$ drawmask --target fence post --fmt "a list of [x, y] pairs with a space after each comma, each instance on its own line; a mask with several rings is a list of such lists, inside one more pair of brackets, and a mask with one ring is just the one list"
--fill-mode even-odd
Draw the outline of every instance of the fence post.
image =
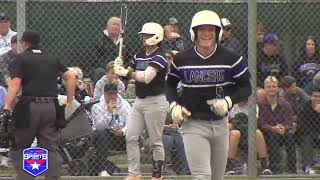
[[251, 98], [249, 102], [249, 107], [248, 136], [248, 141], [249, 146], [248, 155], [248, 177], [253, 178], [257, 176], [257, 165], [256, 138], [256, 129], [257, 125], [256, 110], [256, 100], [255, 96], [257, 83], [256, 56], [257, 49], [256, 42], [256, 35], [257, 13], [257, 1], [255, 0], [252, 0], [248, 1], [248, 59], [249, 67], [252, 79], [252, 83], [253, 91]]
[[[18, 40], [20, 40], [22, 36], [22, 34], [25, 30], [25, 0], [17, 0], [17, 5], [16, 3], [17, 11], [17, 26]], [[22, 46], [21, 42], [18, 41], [17, 44], [18, 48], [17, 49], [19, 53], [22, 52]]]

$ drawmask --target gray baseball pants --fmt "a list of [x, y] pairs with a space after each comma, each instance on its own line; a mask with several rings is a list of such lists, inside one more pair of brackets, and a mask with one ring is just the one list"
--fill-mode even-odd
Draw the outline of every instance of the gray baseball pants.
[[150, 146], [153, 152], [153, 160], [158, 161], [164, 161], [165, 155], [162, 140], [163, 129], [169, 108], [169, 104], [167, 100], [165, 95], [161, 95], [157, 96], [150, 96], [143, 99], [138, 98], [136, 99], [131, 112], [129, 116], [127, 129], [126, 140], [128, 160], [128, 170], [130, 175], [140, 175], [140, 148], [138, 143], [139, 137], [143, 130], [146, 128], [148, 132], [150, 139]]
[[188, 163], [194, 180], [223, 180], [223, 178], [226, 166], [228, 153], [229, 143], [229, 132], [227, 124], [227, 117], [220, 120], [211, 121], [197, 120], [189, 118], [182, 124], [181, 131], [183, 139]]

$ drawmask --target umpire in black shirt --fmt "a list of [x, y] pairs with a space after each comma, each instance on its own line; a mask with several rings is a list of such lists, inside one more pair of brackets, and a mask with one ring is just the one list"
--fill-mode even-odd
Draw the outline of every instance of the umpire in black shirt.
[[[5, 110], [12, 111], [12, 116], [15, 121], [15, 133], [14, 131], [15, 144], [12, 149], [12, 159], [17, 172], [17, 180], [25, 180], [34, 179], [34, 177], [26, 172], [22, 168], [22, 151], [30, 147], [35, 137], [37, 138], [39, 147], [47, 148], [48, 152], [48, 169], [45, 175], [45, 180], [55, 180], [60, 179], [60, 168], [61, 158], [58, 153], [57, 135], [59, 127], [57, 121], [61, 117], [64, 111], [58, 104], [57, 97], [57, 77], [62, 74], [62, 78], [67, 82], [67, 100], [64, 108], [69, 108], [71, 104], [74, 94], [76, 81], [75, 74], [62, 65], [59, 59], [48, 55], [39, 47], [40, 39], [39, 33], [35, 32], [24, 32], [22, 38], [22, 44], [24, 51], [15, 58], [9, 68], [11, 78], [9, 85], [7, 98], [5, 106]], [[14, 105], [18, 91], [22, 87], [22, 95], [18, 98], [18, 102]]]

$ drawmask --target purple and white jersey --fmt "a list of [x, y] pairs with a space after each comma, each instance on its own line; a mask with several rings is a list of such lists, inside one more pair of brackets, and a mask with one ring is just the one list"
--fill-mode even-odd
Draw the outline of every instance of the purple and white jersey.
[[[206, 104], [206, 100], [210, 99], [223, 98], [226, 96], [230, 96], [233, 102], [236, 103], [247, 98], [251, 93], [251, 87], [249, 79], [249, 73], [246, 60], [242, 57], [234, 52], [222, 46], [218, 45], [212, 53], [206, 57], [202, 56], [196, 49], [196, 46], [176, 56], [171, 65], [167, 80], [168, 88], [176, 86], [176, 83], [181, 82], [182, 88], [182, 92], [180, 97], [175, 97], [174, 93], [169, 93], [169, 100], [177, 100], [194, 114], [200, 113], [199, 117], [208, 117], [208, 115], [212, 117], [212, 113], [209, 106]], [[246, 89], [247, 93], [241, 90], [241, 93], [235, 93], [243, 87]]]
[[157, 74], [153, 80], [148, 84], [141, 82], [136, 81], [136, 95], [141, 98], [143, 98], [147, 96], [153, 96], [166, 93], [165, 92], [165, 78], [167, 70], [167, 65], [168, 67], [167, 61], [165, 58], [164, 51], [159, 47], [149, 54], [146, 54], [145, 51], [142, 52], [135, 55], [133, 60], [131, 60], [130, 65], [131, 68], [135, 69], [135, 71], [145, 71], [148, 66], [152, 66], [154, 68], [158, 70]]

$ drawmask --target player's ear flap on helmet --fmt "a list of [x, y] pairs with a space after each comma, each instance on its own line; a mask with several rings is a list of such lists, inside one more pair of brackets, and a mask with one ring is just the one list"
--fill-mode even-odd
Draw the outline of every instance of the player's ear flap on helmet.
[[164, 35], [164, 31], [161, 25], [157, 23], [151, 22], [144, 24], [141, 31], [137, 34], [149, 34], [154, 35], [146, 40], [146, 44], [151, 45], [155, 45], [159, 43], [163, 40]]
[[212, 25], [216, 27], [216, 42], [218, 42], [221, 40], [222, 34], [222, 29], [221, 22], [220, 18], [217, 13], [214, 12], [209, 10], [205, 10], [197, 12], [194, 16], [193, 16], [190, 28], [191, 41], [195, 41], [195, 30], [194, 28], [201, 25]]

